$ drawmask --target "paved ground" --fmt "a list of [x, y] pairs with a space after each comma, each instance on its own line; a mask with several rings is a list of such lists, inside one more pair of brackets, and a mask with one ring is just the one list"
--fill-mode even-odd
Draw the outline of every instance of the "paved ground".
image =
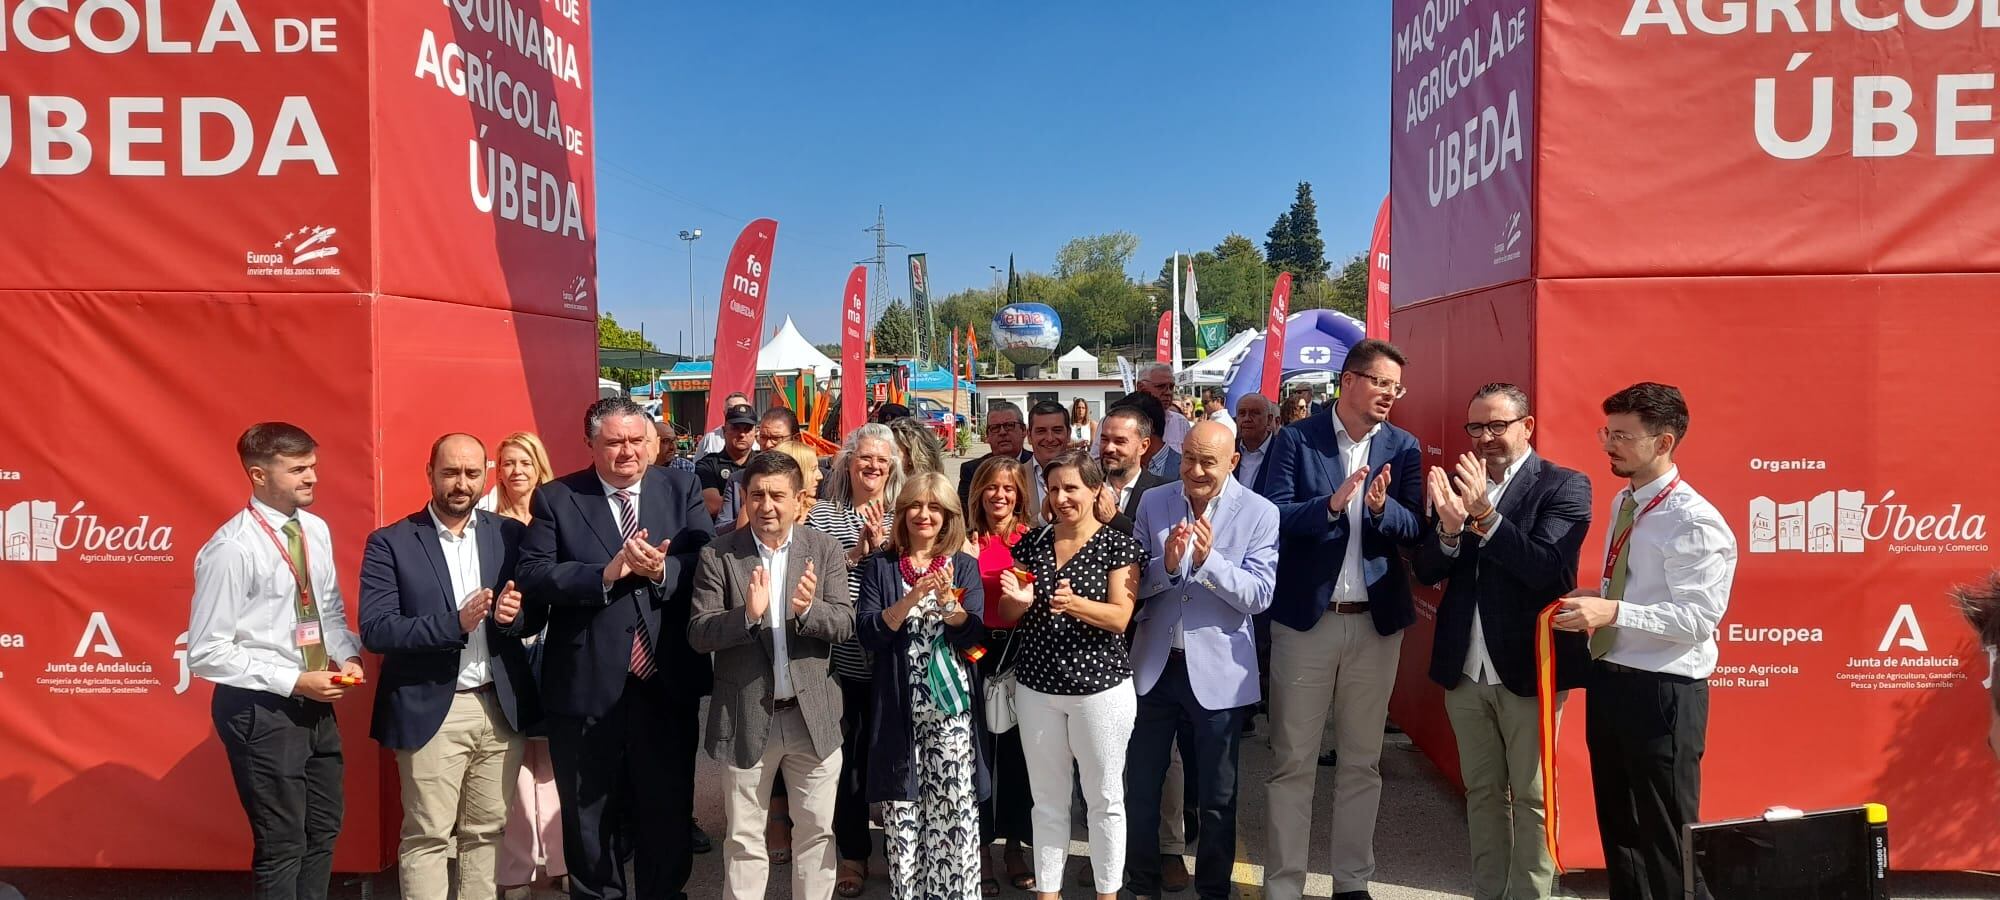
[[[1399, 735], [1389, 735], [1383, 758], [1384, 800], [1376, 840], [1379, 870], [1372, 894], [1378, 900], [1424, 900], [1469, 897], [1468, 854], [1462, 803], [1451, 787], [1421, 752]], [[183, 900], [247, 896], [247, 879], [242, 875], [207, 873], [0, 871], [0, 882], [13, 882], [29, 900]], [[1243, 900], [1261, 900], [1265, 797], [1263, 783], [1272, 759], [1262, 734], [1267, 723], [1259, 718], [1260, 734], [1247, 739], [1243, 748], [1238, 863], [1235, 874]], [[2000, 876], [1972, 873], [1897, 873], [1893, 896], [1915, 900], [1966, 900], [2000, 897]], [[698, 773], [697, 816], [714, 836], [721, 831], [722, 767], [704, 757]], [[370, 878], [343, 875], [334, 896], [341, 898], [398, 897], [393, 871]], [[690, 896], [711, 899], [720, 894], [721, 862], [718, 851], [698, 857]], [[1312, 872], [1326, 872], [1330, 814], [1323, 801], [1314, 821]], [[1564, 897], [1606, 898], [1600, 874], [1583, 873], [1564, 881]], [[872, 900], [889, 896], [878, 859], [866, 896]], [[1086, 865], [1080, 820], [1073, 841], [1072, 874]], [[1322, 873], [1309, 881], [1308, 895], [1330, 897], [1330, 884]], [[769, 896], [778, 900], [789, 897], [788, 879], [774, 877]], [[233, 804], [217, 804], [214, 815], [240, 815]], [[1088, 897], [1089, 891], [1066, 884], [1065, 896]], [[1322, 777], [1320, 797], [1327, 797], [1331, 778]], [[1007, 889], [1004, 898], [1025, 898], [1030, 895]]]

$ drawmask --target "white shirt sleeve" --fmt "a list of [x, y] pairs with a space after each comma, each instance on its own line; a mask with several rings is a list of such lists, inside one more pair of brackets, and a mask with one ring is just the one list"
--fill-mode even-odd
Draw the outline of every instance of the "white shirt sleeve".
[[330, 664], [337, 669], [350, 659], [362, 657], [362, 647], [359, 637], [349, 627], [344, 597], [334, 567], [329, 535], [328, 545], [319, 549], [326, 553], [324, 568], [313, 573], [318, 610], [321, 618], [323, 638]]
[[256, 573], [253, 561], [238, 543], [220, 542], [204, 547], [197, 557], [188, 642], [189, 673], [220, 684], [290, 696], [301, 672], [295, 662], [268, 648], [245, 646], [239, 642], [238, 623], [247, 614], [246, 603], [255, 586]]
[[1615, 626], [1644, 633], [1670, 642], [1699, 645], [1713, 640], [1720, 621], [1726, 611], [1735, 567], [1735, 539], [1720, 518], [1695, 514], [1687, 519], [1664, 549], [1667, 601], [1650, 604], [1619, 603]]

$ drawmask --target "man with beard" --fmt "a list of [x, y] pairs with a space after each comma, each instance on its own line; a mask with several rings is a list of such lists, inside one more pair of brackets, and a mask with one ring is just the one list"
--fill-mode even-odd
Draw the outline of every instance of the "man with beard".
[[1266, 895], [1274, 900], [1298, 900], [1304, 887], [1318, 756], [1331, 707], [1337, 758], [1334, 782], [1331, 870], [1335, 900], [1366, 900], [1374, 865], [1373, 837], [1382, 788], [1379, 762], [1390, 694], [1395, 680], [1403, 631], [1416, 617], [1399, 550], [1420, 537], [1422, 504], [1421, 449], [1413, 435], [1386, 422], [1395, 401], [1404, 394], [1402, 353], [1388, 342], [1370, 339], [1354, 345], [1343, 362], [1339, 397], [1330, 414], [1314, 415], [1280, 431], [1268, 459], [1267, 496], [1280, 508], [1281, 552], [1272, 607], [1271, 743], [1276, 762], [1267, 781], [1270, 858], [1266, 871]]
[[1153, 853], [1152, 836], [1162, 813], [1162, 788], [1173, 782], [1168, 760], [1176, 748], [1188, 767], [1199, 824], [1198, 895], [1205, 900], [1224, 900], [1231, 895], [1235, 849], [1238, 761], [1243, 721], [1260, 695], [1252, 619], [1271, 602], [1278, 551], [1278, 513], [1273, 504], [1239, 484], [1229, 474], [1237, 463], [1227, 423], [1207, 421], [1195, 424], [1184, 443], [1181, 480], [1154, 489], [1140, 501], [1135, 536], [1148, 548], [1148, 562], [1142, 570], [1132, 660], [1139, 707], [1129, 752], [1129, 887], [1136, 897], [1158, 897], [1161, 888], [1176, 889], [1162, 878], [1162, 854]]
[[[1553, 896], [1555, 869], [1547, 848], [1543, 781], [1540, 769], [1541, 719], [1536, 665], [1538, 612], [1574, 589], [1579, 552], [1590, 524], [1591, 491], [1588, 477], [1542, 459], [1530, 446], [1535, 424], [1526, 393], [1512, 384], [1484, 385], [1469, 403], [1465, 427], [1474, 447], [1450, 468], [1432, 467], [1427, 478], [1427, 499], [1437, 518], [1420, 543], [1413, 571], [1427, 585], [1446, 584], [1436, 618], [1429, 677], [1446, 690], [1445, 706], [1460, 751], [1476, 900], [1540, 900]], [[1564, 633], [1556, 638], [1555, 704], [1558, 711], [1568, 688], [1581, 686], [1590, 666], [1583, 637]]]
[[335, 841], [341, 826], [343, 757], [332, 705], [363, 677], [360, 639], [348, 630], [326, 521], [305, 511], [316, 499], [316, 443], [304, 430], [285, 422], [253, 424], [239, 439], [236, 450], [253, 492], [246, 505], [219, 528], [196, 556], [187, 658], [190, 674], [216, 683], [210, 710], [253, 836], [252, 868], [256, 897], [326, 898]]
[[[1614, 503], [1618, 514], [1609, 533], [1604, 576], [1597, 595], [1566, 598], [1552, 625], [1560, 630], [1589, 634], [1589, 654], [1595, 659], [1587, 696], [1586, 731], [1598, 822], [1613, 897], [1661, 900], [1684, 895], [1682, 826], [1699, 821], [1700, 776], [1709, 706], [1708, 681], [1718, 659], [1717, 630], [1728, 605], [1737, 556], [1735, 536], [1720, 512], [1681, 477], [1674, 458], [1688, 430], [1688, 408], [1678, 387], [1643, 381], [1611, 396], [1601, 405], [1607, 421], [1598, 434], [1614, 475], [1629, 481]], [[1695, 897], [1709, 896], [1697, 873]]]
[[1149, 489], [1168, 482], [1142, 467], [1141, 460], [1156, 442], [1151, 423], [1142, 411], [1132, 406], [1119, 406], [1107, 413], [1100, 425], [1100, 461], [1106, 478], [1099, 492], [1097, 517], [1111, 527], [1127, 534], [1132, 534], [1141, 498]]
[[1235, 421], [1236, 439], [1236, 452], [1239, 460], [1234, 475], [1238, 481], [1260, 495], [1265, 492], [1262, 477], [1266, 471], [1265, 462], [1270, 449], [1269, 442], [1277, 427], [1276, 411], [1271, 401], [1258, 393], [1248, 393], [1238, 399]]
[[628, 897], [621, 857], [629, 851], [636, 874], [636, 897], [680, 898], [689, 876], [697, 709], [711, 677], [707, 657], [690, 649], [685, 635], [694, 558], [714, 533], [692, 475], [650, 465], [644, 454], [647, 421], [643, 410], [629, 400], [614, 397], [592, 404], [583, 421], [593, 466], [540, 486], [531, 501], [532, 523], [522, 547], [518, 583], [530, 603], [549, 607], [541, 687], [564, 825], [564, 851], [575, 898]]
[[522, 733], [539, 716], [533, 676], [520, 636], [539, 632], [545, 607], [524, 610], [513, 576], [525, 525], [473, 507], [486, 488], [485, 448], [473, 435], [449, 433], [435, 442], [426, 470], [433, 497], [424, 509], [374, 532], [368, 539], [361, 570], [361, 634], [366, 648], [383, 656], [371, 735], [398, 759], [404, 812], [399, 851], [399, 881], [403, 897], [443, 897], [452, 891], [447, 857], [457, 847], [457, 897], [494, 897], [499, 845], [524, 748]]

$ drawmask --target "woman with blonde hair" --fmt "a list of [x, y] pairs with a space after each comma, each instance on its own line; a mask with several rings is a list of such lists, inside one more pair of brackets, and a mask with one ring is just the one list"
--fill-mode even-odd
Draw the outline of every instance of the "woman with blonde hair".
[[[550, 892], [565, 875], [560, 808], [546, 735], [531, 727], [519, 769], [515, 773], [515, 799], [508, 811], [496, 873], [498, 884], [508, 888], [527, 886]], [[554, 479], [553, 471], [544, 445], [536, 434], [523, 431], [507, 435], [495, 448], [496, 461], [493, 491], [481, 502], [482, 507], [525, 524], [531, 523], [530, 503], [536, 488]], [[536, 677], [540, 677], [538, 635], [522, 640], [528, 646]]]
[[889, 549], [866, 559], [856, 615], [856, 635], [875, 655], [865, 799], [883, 803], [882, 820], [893, 900], [973, 900], [981, 895], [978, 802], [991, 789], [975, 717], [980, 705], [972, 667], [961, 656], [984, 638], [983, 597], [976, 560], [964, 553], [965, 524], [953, 486], [941, 472], [920, 472], [907, 480], [896, 500]]
[[906, 477], [921, 472], [943, 472], [942, 444], [934, 432], [919, 419], [906, 416], [891, 421], [888, 426], [893, 434], [899, 451]]
[[[783, 453], [793, 459], [801, 468], [804, 480], [798, 519], [799, 523], [807, 523], [810, 511], [816, 503], [818, 487], [823, 480], [817, 451], [795, 438], [790, 438], [777, 444], [770, 450]], [[748, 504], [740, 504], [734, 524], [738, 528], [747, 527], [748, 518]]]
[[[1016, 566], [1011, 550], [1040, 523], [1030, 499], [1034, 496], [1027, 467], [1016, 459], [995, 456], [978, 465], [971, 483], [965, 552], [976, 559], [985, 597], [999, 599], [1001, 573]], [[1035, 878], [1029, 859], [1032, 845], [1031, 806], [1026, 763], [1019, 730], [995, 734], [981, 730], [986, 755], [991, 764], [995, 790], [980, 804], [983, 883], [990, 897], [998, 893], [998, 882], [985, 849], [999, 839], [1008, 842], [1001, 857], [1009, 883], [1018, 890], [1034, 890]], [[976, 663], [982, 681], [1006, 670], [1013, 663], [1013, 624], [1005, 619], [997, 602], [987, 602], [983, 614], [988, 633], [988, 653]]]

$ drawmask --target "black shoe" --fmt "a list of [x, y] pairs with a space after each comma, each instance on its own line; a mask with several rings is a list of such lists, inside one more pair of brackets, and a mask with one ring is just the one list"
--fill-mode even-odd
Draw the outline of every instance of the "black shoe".
[[1371, 895], [1366, 891], [1350, 891], [1348, 892], [1338, 892], [1334, 894], [1333, 900], [1372, 900]]
[[[1333, 767], [1337, 765], [1337, 759], [1335, 750], [1327, 750], [1320, 754], [1316, 763], [1322, 767]], [[1365, 896], [1365, 892], [1349, 892], [1352, 893], [1363, 893]]]
[[690, 825], [691, 832], [690, 839], [690, 848], [692, 853], [699, 854], [705, 854], [713, 851], [713, 844], [710, 838], [700, 827], [697, 820], [691, 820]]

